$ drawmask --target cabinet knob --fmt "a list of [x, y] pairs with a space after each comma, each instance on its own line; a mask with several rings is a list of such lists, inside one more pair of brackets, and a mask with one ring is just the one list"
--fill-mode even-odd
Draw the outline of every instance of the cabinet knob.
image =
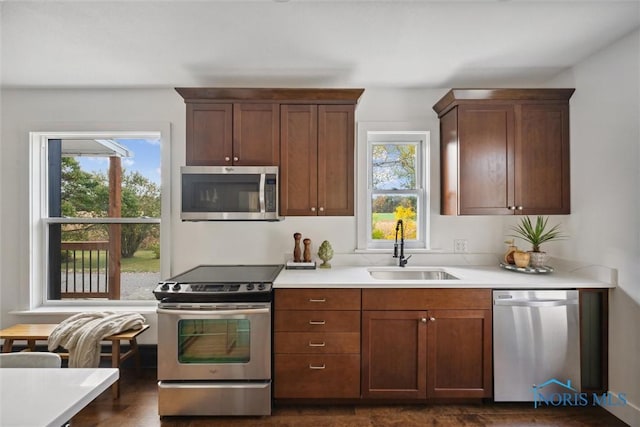
[[316, 208], [315, 207], [311, 207], [311, 211], [314, 212], [316, 211]]
[[234, 157], [233, 159], [236, 163], [239, 159], [238, 157]]
[[320, 207], [319, 210], [319, 211], [323, 212], [324, 211], [324, 207]]
[[225, 157], [225, 161], [228, 161], [226, 162], [230, 161], [230, 157], [226, 156], [228, 157]]
[[436, 318], [435, 317], [431, 317], [428, 319], [432, 322], [435, 322], [436, 320]]
[[427, 323], [427, 318], [422, 318], [419, 320], [423, 323]]
[[519, 206], [518, 205], [517, 210], [523, 210], [523, 206]]
[[514, 206], [508, 206], [508, 209], [514, 211], [512, 210], [516, 210], [516, 207]]

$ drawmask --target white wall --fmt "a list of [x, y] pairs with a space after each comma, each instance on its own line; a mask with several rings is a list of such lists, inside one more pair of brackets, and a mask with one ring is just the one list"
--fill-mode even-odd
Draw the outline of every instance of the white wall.
[[571, 100], [571, 168], [572, 214], [564, 219], [564, 226], [572, 237], [559, 248], [565, 258], [617, 268], [619, 273], [619, 287], [610, 292], [609, 320], [609, 389], [616, 393], [627, 393], [630, 406], [607, 408], [630, 425], [640, 426], [640, 335], [637, 330], [640, 322], [640, 33], [636, 31], [613, 45], [583, 61], [550, 83], [554, 87], [575, 87], [576, 91]]

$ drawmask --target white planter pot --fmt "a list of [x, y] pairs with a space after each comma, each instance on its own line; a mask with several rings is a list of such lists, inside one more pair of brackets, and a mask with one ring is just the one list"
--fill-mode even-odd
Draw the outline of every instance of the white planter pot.
[[530, 257], [530, 266], [536, 268], [540, 267], [544, 267], [548, 257], [546, 253], [547, 252], [537, 252], [529, 251]]

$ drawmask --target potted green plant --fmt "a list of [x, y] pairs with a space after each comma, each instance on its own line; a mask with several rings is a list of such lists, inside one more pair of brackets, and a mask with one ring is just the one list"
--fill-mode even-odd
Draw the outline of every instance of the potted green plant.
[[537, 216], [536, 220], [534, 225], [528, 216], [524, 216], [518, 225], [511, 228], [516, 233], [509, 236], [513, 237], [517, 237], [529, 242], [532, 246], [530, 253], [530, 265], [533, 267], [543, 267], [547, 257], [546, 252], [540, 250], [540, 247], [543, 243], [555, 240], [560, 240], [567, 237], [561, 233], [559, 223], [548, 229], [548, 217]]

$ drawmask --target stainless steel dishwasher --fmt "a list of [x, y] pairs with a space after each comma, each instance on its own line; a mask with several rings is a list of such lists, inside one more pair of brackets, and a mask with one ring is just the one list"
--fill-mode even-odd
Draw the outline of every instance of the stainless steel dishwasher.
[[562, 385], [570, 381], [570, 386], [579, 392], [581, 383], [580, 372], [579, 296], [577, 290], [495, 290], [493, 294], [494, 401], [534, 401], [534, 387], [544, 386], [544, 393], [561, 393], [569, 391]]

